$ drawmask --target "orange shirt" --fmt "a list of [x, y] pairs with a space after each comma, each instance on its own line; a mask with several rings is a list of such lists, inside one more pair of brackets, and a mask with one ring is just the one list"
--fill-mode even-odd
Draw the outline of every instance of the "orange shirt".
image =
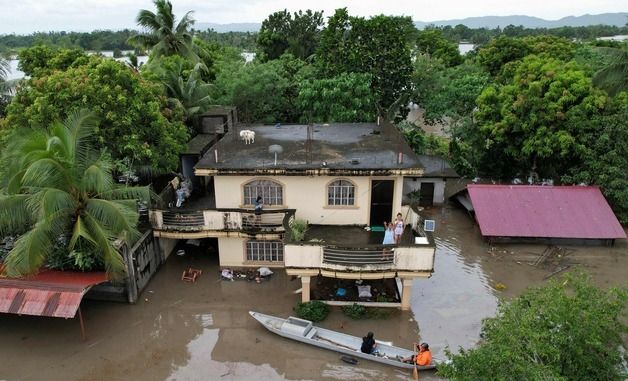
[[416, 361], [417, 365], [422, 366], [428, 365], [430, 364], [432, 360], [432, 356], [430, 351], [426, 350], [419, 353], [416, 357]]

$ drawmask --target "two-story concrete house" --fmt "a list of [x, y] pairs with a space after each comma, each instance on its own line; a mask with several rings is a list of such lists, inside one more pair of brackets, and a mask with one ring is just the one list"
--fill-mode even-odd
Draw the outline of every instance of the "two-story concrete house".
[[[397, 130], [391, 124], [359, 123], [360, 124], [246, 126], [255, 133], [254, 140], [248, 144], [239, 136], [244, 127], [228, 132], [206, 152], [194, 167], [194, 174], [205, 179], [207, 196], [180, 209], [151, 209], [151, 223], [164, 251], [172, 248], [174, 240], [196, 238], [217, 238], [220, 267], [254, 267], [264, 266], [285, 268], [288, 274], [300, 276], [302, 284], [302, 301], [310, 300], [310, 278], [317, 276], [342, 279], [397, 279], [399, 305], [403, 309], [409, 308], [410, 294], [414, 279], [429, 277], [434, 269], [434, 245], [431, 237], [423, 233], [421, 219], [414, 209], [401, 205], [405, 193], [416, 190], [426, 174], [426, 163], [430, 166], [429, 179], [431, 189], [442, 189], [447, 178], [455, 175], [441, 159], [414, 154]], [[398, 213], [402, 213], [406, 227], [400, 243], [390, 246], [382, 246], [383, 221], [391, 222]], [[307, 221], [308, 227], [304, 239], [296, 242], [290, 233], [290, 225], [295, 220]], [[263, 199], [263, 215], [254, 215], [253, 208], [258, 195]], [[437, 204], [442, 197], [438, 192], [431, 192]]]

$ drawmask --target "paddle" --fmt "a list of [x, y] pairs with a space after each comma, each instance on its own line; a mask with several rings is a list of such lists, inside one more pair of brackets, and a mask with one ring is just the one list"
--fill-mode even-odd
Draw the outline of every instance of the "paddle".
[[413, 375], [414, 381], [418, 381], [419, 379], [419, 377], [417, 365], [417, 360], [416, 356], [418, 356], [416, 349], [418, 344], [414, 343], [413, 344], [413, 349], [415, 353], [415, 357], [413, 358], [414, 366], [413, 371]]

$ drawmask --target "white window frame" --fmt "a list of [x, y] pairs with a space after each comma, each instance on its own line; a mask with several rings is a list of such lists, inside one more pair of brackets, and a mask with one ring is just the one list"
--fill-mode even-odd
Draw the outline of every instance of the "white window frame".
[[284, 247], [283, 242], [279, 241], [259, 240], [247, 240], [245, 249], [246, 261], [253, 262], [284, 262]]
[[254, 205], [258, 196], [262, 196], [262, 200], [265, 205], [284, 205], [284, 199], [283, 185], [276, 181], [269, 179], [256, 179], [248, 182], [243, 185], [243, 205]]
[[326, 198], [328, 206], [355, 206], [356, 192], [356, 186], [352, 181], [344, 179], [338, 179], [331, 182], [327, 184], [327, 194]]

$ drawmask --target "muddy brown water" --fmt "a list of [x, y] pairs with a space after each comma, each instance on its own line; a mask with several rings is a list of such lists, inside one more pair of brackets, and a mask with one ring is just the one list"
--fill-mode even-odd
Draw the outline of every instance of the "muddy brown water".
[[[412, 373], [364, 361], [351, 365], [341, 362], [339, 354], [291, 341], [269, 333], [246, 313], [251, 310], [282, 316], [289, 316], [300, 297], [292, 292], [301, 287], [299, 280], [292, 280], [280, 270], [268, 281], [259, 284], [243, 281], [227, 282], [219, 280], [217, 259], [201, 252], [183, 257], [171, 256], [151, 282], [137, 306], [85, 300], [82, 307], [88, 335], [88, 341], [81, 341], [78, 321], [0, 314], [0, 380], [311, 380], [412, 380]], [[372, 329], [377, 338], [407, 347], [419, 340], [429, 342], [435, 356], [442, 356], [443, 348], [472, 347], [478, 340], [482, 319], [495, 313], [498, 300], [518, 295], [528, 286], [543, 283], [545, 277], [565, 265], [580, 266], [591, 273], [599, 286], [627, 285], [628, 245], [625, 241], [610, 247], [578, 247], [558, 263], [536, 266], [531, 265], [545, 249], [546, 245], [498, 245], [493, 248], [481, 240], [478, 228], [465, 213], [453, 207], [443, 207], [426, 211], [437, 221], [437, 247], [435, 272], [432, 278], [414, 281], [411, 312], [395, 311], [388, 320], [352, 321], [336, 308], [321, 326], [360, 336]], [[201, 268], [205, 271], [196, 283], [180, 282], [181, 271], [188, 266]], [[430, 371], [420, 374], [421, 380], [437, 380], [435, 373]], [[502, 283], [506, 288], [500, 291], [494, 287]]]

